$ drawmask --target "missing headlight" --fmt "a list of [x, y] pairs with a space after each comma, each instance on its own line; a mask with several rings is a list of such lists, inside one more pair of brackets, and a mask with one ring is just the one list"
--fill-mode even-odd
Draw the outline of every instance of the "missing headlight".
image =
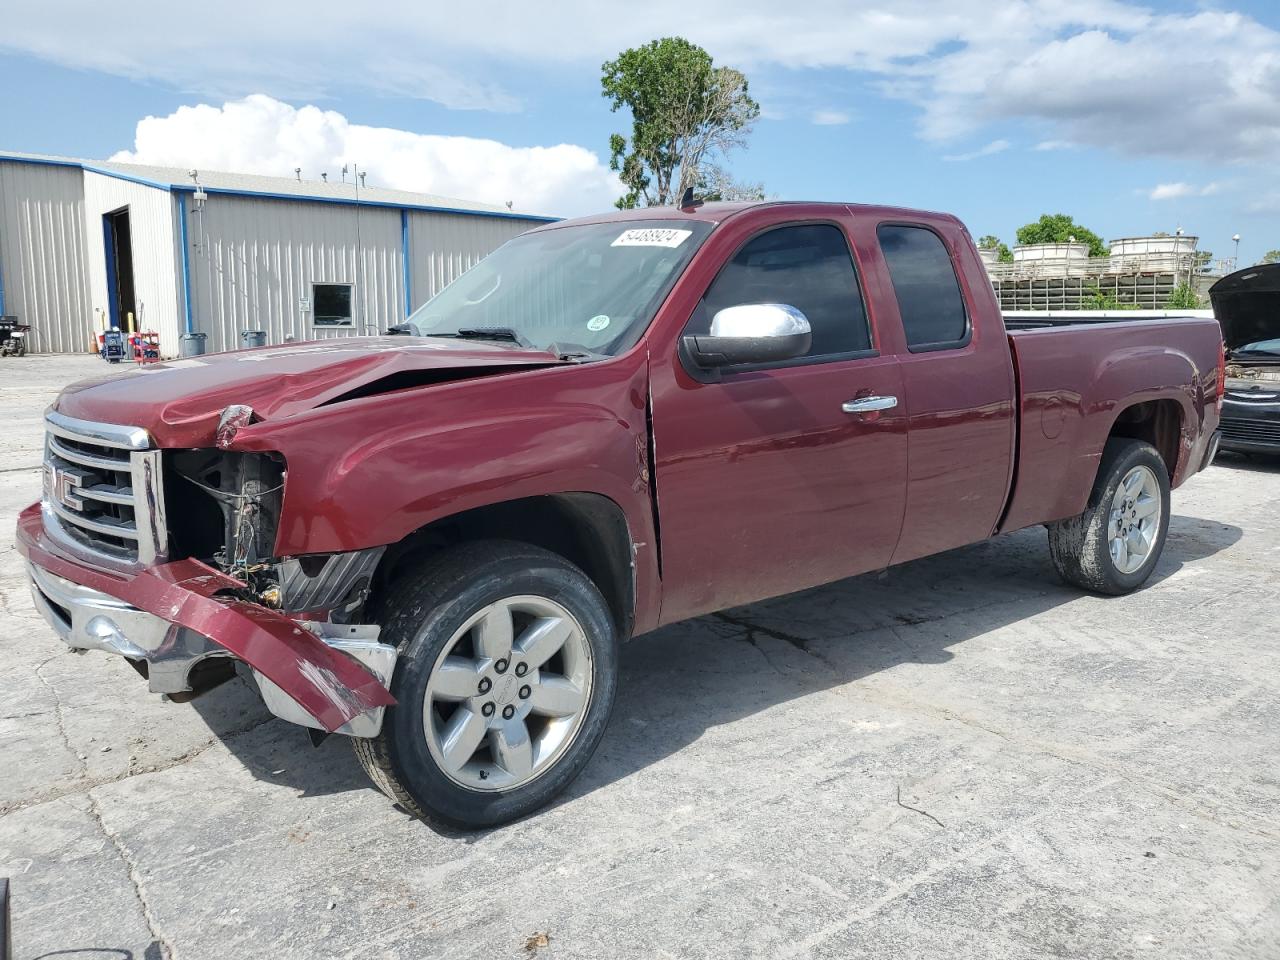
[[210, 561], [232, 576], [247, 580], [253, 571], [272, 559], [282, 503], [285, 468], [282, 458], [275, 454], [202, 449], [178, 452], [172, 455], [173, 475], [185, 482], [185, 491], [179, 492], [179, 502], [191, 508], [173, 511], [180, 519], [172, 533], [187, 555]]

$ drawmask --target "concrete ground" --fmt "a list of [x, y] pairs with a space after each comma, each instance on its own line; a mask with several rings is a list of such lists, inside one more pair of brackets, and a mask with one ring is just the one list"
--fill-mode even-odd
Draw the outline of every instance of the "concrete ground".
[[1280, 467], [1222, 461], [1176, 493], [1168, 546], [1153, 582], [1139, 594], [1114, 600], [1082, 595], [1056, 581], [1040, 529], [816, 590], [665, 629], [625, 648], [619, 705], [600, 752], [561, 803], [523, 822], [473, 836], [440, 833], [399, 813], [367, 784], [341, 736], [313, 750], [302, 730], [271, 718], [240, 680], [185, 706], [160, 701], [122, 660], [69, 653], [33, 611], [11, 535], [16, 511], [38, 496], [42, 409], [64, 383], [105, 369], [95, 359], [34, 357], [0, 362], [0, 406], [9, 427], [0, 466], [0, 874], [12, 877], [17, 957], [418, 958], [894, 957], [914, 960], [1031, 957], [1278, 958], [1280, 945]]

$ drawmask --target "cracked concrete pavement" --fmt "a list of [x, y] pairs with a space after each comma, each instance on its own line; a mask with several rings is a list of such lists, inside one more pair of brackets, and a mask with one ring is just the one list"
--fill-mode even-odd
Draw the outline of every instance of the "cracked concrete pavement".
[[11, 534], [17, 510], [38, 495], [42, 409], [64, 383], [105, 371], [94, 358], [36, 357], [0, 362], [0, 404], [10, 425], [0, 460], [0, 875], [12, 876], [16, 956], [165, 958], [344, 957], [841, 957], [981, 958], [1042, 957], [1277, 958], [1280, 941], [1280, 466], [1226, 459], [1176, 492], [1168, 546], [1152, 585], [1130, 598], [1086, 597], [1056, 581], [1039, 528], [853, 580], [664, 629], [625, 648], [619, 704], [604, 744], [580, 781], [554, 807], [518, 824], [471, 835], [441, 833], [405, 817], [368, 786], [340, 736], [313, 750], [302, 730], [271, 718], [240, 679], [186, 706], [160, 701], [122, 660], [67, 652], [33, 611]]

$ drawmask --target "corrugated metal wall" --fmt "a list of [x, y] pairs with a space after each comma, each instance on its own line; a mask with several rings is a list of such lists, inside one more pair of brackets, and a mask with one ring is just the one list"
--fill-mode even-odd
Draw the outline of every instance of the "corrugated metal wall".
[[0, 279], [4, 294], [4, 313], [18, 316], [20, 321], [33, 325], [32, 351], [45, 352], [77, 352], [89, 349], [92, 315], [85, 258], [84, 232], [85, 228], [83, 175], [79, 168], [0, 161]]
[[133, 265], [136, 319], [140, 329], [153, 330], [160, 334], [162, 355], [173, 356], [178, 352], [178, 335], [183, 328], [179, 250], [175, 235], [174, 197], [169, 191], [84, 171], [85, 234], [95, 330], [103, 330], [110, 314], [102, 215], [128, 207]]
[[410, 210], [409, 215], [410, 251], [411, 266], [410, 277], [412, 305], [415, 309], [437, 293], [445, 286], [503, 243], [539, 224], [515, 219], [447, 214]]
[[[403, 319], [400, 210], [366, 207], [357, 207], [313, 202], [268, 200], [212, 194], [198, 213], [187, 196], [189, 250], [195, 330], [208, 334], [207, 349], [211, 352], [237, 348], [242, 330], [265, 330], [270, 344], [279, 344], [290, 336], [299, 340], [380, 332]], [[352, 283], [352, 327], [313, 327], [311, 311], [303, 313], [299, 300], [312, 301], [312, 283]], [[357, 254], [357, 234], [363, 254], [363, 270]]]

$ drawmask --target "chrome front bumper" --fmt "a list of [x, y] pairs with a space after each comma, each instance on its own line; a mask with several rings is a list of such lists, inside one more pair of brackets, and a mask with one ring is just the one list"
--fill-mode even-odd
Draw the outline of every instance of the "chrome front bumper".
[[[153, 693], [176, 694], [191, 691], [190, 672], [197, 663], [213, 657], [236, 658], [223, 647], [196, 632], [171, 623], [109, 595], [60, 577], [32, 563], [27, 563], [34, 606], [64, 642], [75, 650], [98, 650], [147, 663], [149, 688]], [[317, 623], [301, 623], [331, 647], [362, 663], [389, 689], [397, 657], [395, 648], [378, 642], [379, 626]], [[324, 726], [287, 693], [257, 670], [250, 668], [268, 710], [281, 719], [322, 730]], [[376, 707], [350, 720], [334, 732], [361, 737], [374, 737], [381, 729], [384, 707]]]

